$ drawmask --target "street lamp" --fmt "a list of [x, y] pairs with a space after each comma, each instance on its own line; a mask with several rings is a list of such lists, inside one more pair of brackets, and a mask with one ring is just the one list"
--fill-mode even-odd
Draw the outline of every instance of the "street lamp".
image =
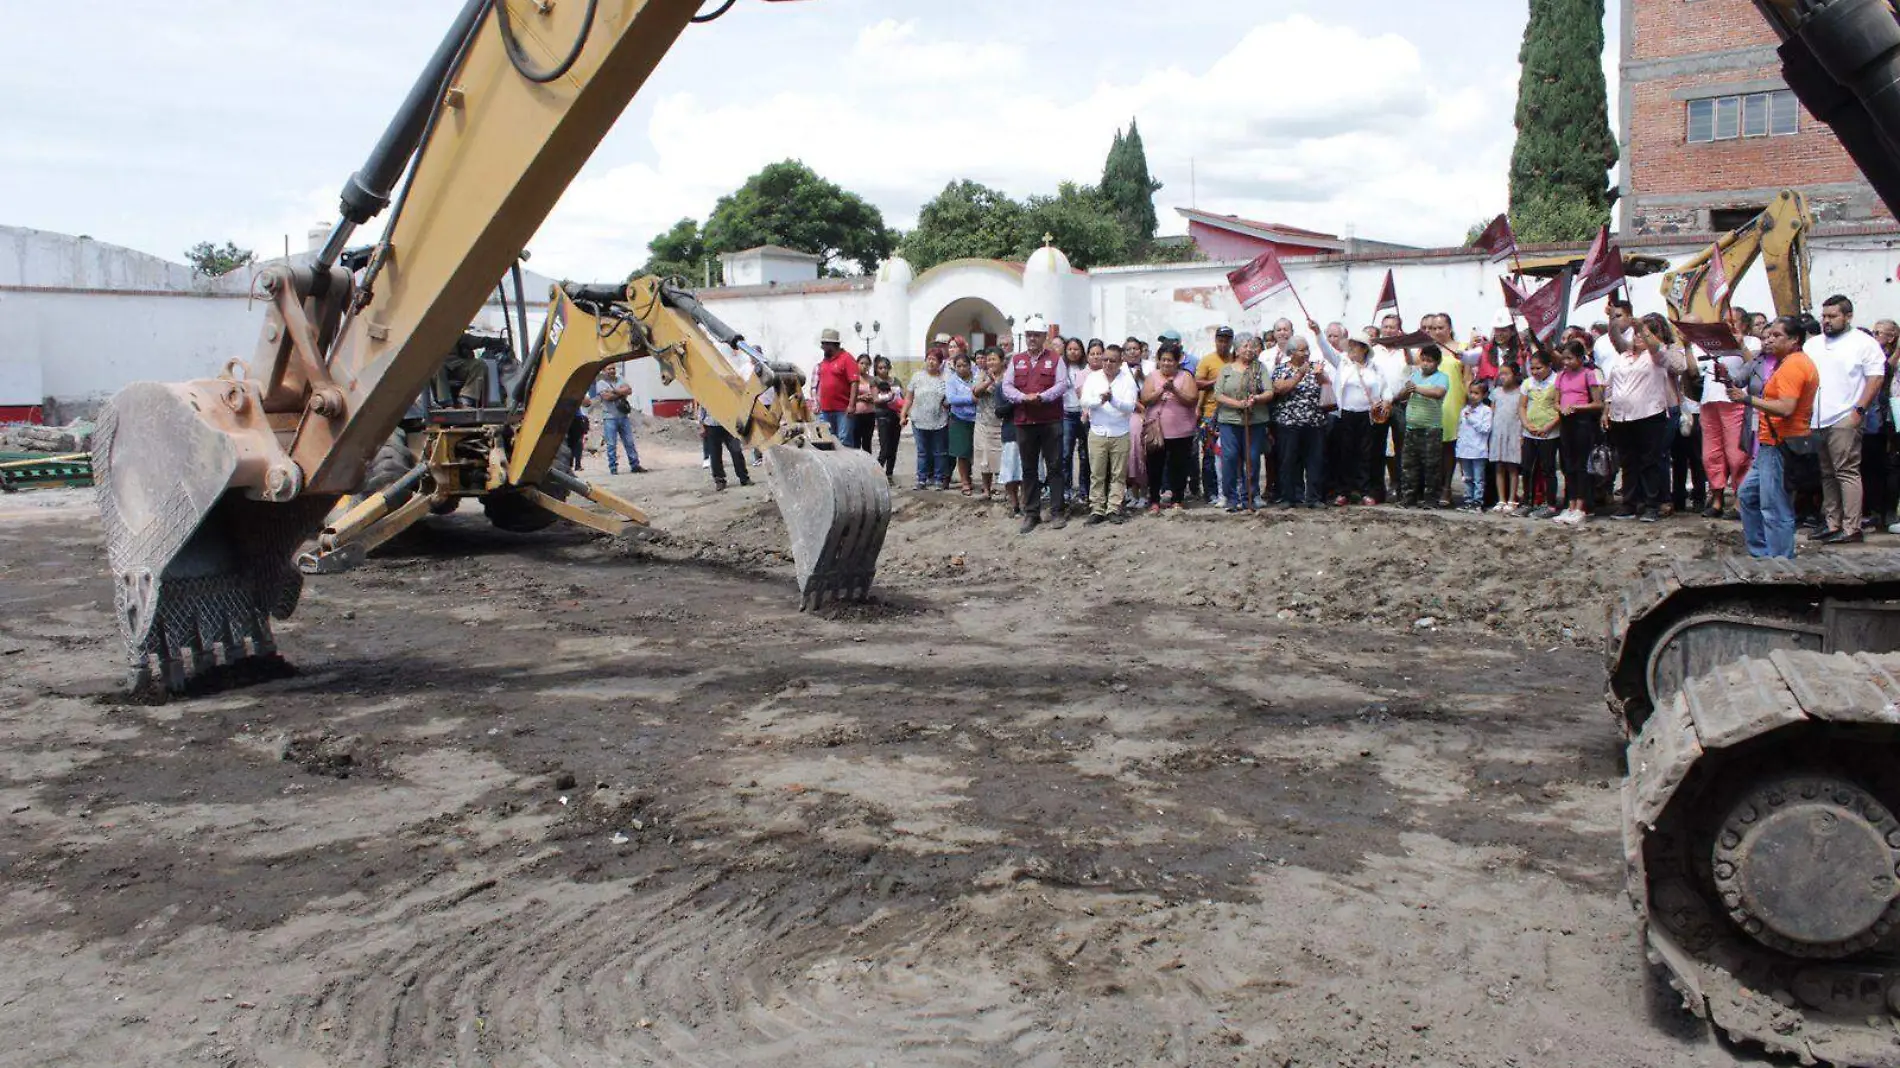
[[868, 335], [864, 332], [864, 326], [861, 321], [853, 324], [854, 332], [860, 339], [863, 353], [867, 356], [872, 355], [872, 346], [881, 331], [881, 322], [874, 320]]

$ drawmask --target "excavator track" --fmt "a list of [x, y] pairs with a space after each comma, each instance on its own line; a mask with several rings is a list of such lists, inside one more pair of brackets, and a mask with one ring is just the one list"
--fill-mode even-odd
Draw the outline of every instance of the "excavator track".
[[1686, 680], [1743, 657], [1762, 656], [1779, 649], [1844, 652], [1900, 650], [1900, 553], [1858, 551], [1820, 554], [1793, 560], [1730, 556], [1714, 560], [1680, 561], [1650, 573], [1623, 590], [1611, 604], [1608, 633], [1609, 703], [1626, 737], [1636, 735], [1655, 708], [1665, 705]]
[[1737, 661], [1693, 679], [1649, 716], [1629, 745], [1623, 821], [1628, 892], [1643, 919], [1649, 960], [1663, 969], [1689, 1009], [1730, 1038], [1808, 1063], [1900, 1067], [1900, 819], [1900, 654], [1832, 653], [1785, 649]]

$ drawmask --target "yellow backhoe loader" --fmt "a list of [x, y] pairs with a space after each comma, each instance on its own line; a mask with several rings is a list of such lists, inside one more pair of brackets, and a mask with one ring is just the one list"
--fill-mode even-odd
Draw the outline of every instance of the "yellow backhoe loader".
[[[258, 349], [211, 380], [128, 385], [105, 407], [95, 442], [95, 477], [133, 690], [150, 698], [280, 667], [270, 622], [294, 611], [304, 578], [293, 560], [341, 498], [360, 489], [367, 468], [579, 169], [697, 12], [697, 0], [584, 0], [552, 4], [510, 0], [467, 0], [367, 160], [342, 188], [339, 221], [310, 264], [269, 267], [256, 282], [267, 305]], [[536, 370], [556, 382], [515, 426], [437, 438], [443, 448], [405, 472], [413, 490], [439, 475], [450, 493], [475, 489], [504, 508], [594, 518], [559, 495], [575, 488], [552, 473], [566, 423], [599, 362], [649, 355], [711, 393], [702, 397], [736, 433], [771, 442], [768, 477], [786, 518], [805, 602], [865, 592], [888, 519], [888, 492], [873, 463], [806, 421], [796, 395], [748, 354], [723, 374], [690, 324], [725, 332], [687, 295], [646, 280], [622, 290], [564, 295], [568, 314], [546, 334]], [[387, 491], [349, 511], [331, 534], [332, 546], [406, 508], [426, 507], [440, 483], [397, 504]], [[341, 261], [355, 231], [388, 208], [388, 221], [359, 268]], [[456, 454], [469, 437], [480, 437], [478, 468]], [[630, 521], [630, 509], [596, 492], [584, 495]]]
[[[771, 364], [688, 292], [653, 276], [623, 286], [562, 284], [553, 287], [541, 333], [519, 376], [500, 390], [502, 406], [423, 406], [371, 463], [365, 493], [342, 501], [298, 565], [306, 574], [339, 571], [432, 512], [444, 513], [465, 497], [479, 498], [490, 520], [503, 529], [528, 533], [561, 519], [611, 535], [649, 520], [634, 504], [567, 471], [564, 432], [602, 367], [638, 358], [657, 361], [663, 383], [681, 385], [740, 441], [765, 451], [767, 471], [791, 534], [799, 587], [812, 605], [825, 593], [860, 598], [868, 592], [890, 511], [889, 487], [868, 455], [839, 448], [828, 427], [813, 419], [804, 399], [804, 378], [791, 365]], [[490, 372], [471, 392], [481, 399], [505, 376]]]

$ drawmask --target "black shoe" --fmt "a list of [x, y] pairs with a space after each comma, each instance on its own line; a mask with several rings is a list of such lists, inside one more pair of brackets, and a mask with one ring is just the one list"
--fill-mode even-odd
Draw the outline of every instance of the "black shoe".
[[1060, 530], [1065, 529], [1068, 524], [1068, 517], [1066, 509], [1061, 509], [1054, 512], [1050, 522], [1051, 529]]
[[1646, 509], [1638, 517], [1640, 522], [1645, 523], [1654, 523], [1659, 521], [1661, 517], [1659, 513], [1656, 509]]
[[1638, 518], [1640, 513], [1636, 508], [1624, 508], [1612, 516], [1612, 519], [1621, 521], [1634, 520]]
[[1826, 530], [1809, 538], [1814, 544], [1833, 544], [1843, 539], [1843, 532], [1839, 530]]
[[1127, 515], [1120, 513], [1114, 513], [1107, 517], [1108, 521], [1115, 525], [1121, 525], [1125, 524], [1127, 520]]
[[1084, 525], [1090, 527], [1104, 524], [1108, 521], [1107, 516], [1100, 514], [1092, 514], [1085, 520]]
[[1019, 534], [1026, 535], [1032, 532], [1039, 525], [1040, 521], [1039, 515], [1033, 511], [1025, 514], [1019, 529]]
[[637, 474], [648, 473], [649, 469], [638, 465], [628, 468], [628, 474]]
[[1854, 531], [1849, 533], [1844, 533], [1832, 540], [1831, 544], [1839, 545], [1846, 544], [1856, 544], [1863, 543], [1865, 539], [1865, 535], [1863, 531]]
[[714, 484], [716, 491], [725, 491], [728, 487], [726, 480], [715, 480]]
[[739, 485], [742, 487], [749, 487], [753, 485], [753, 481], [748, 478], [739, 480]]

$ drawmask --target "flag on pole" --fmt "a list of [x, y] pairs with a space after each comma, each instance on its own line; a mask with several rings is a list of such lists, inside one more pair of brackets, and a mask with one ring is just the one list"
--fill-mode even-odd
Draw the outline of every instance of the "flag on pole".
[[1398, 307], [1394, 275], [1392, 269], [1387, 270], [1374, 312], [1375, 316], [1389, 309], [1396, 311]]
[[1504, 301], [1506, 309], [1514, 311], [1519, 309], [1525, 297], [1525, 291], [1516, 280], [1510, 277], [1500, 276], [1499, 280], [1502, 288]]
[[1513, 231], [1506, 213], [1501, 213], [1484, 230], [1473, 243], [1473, 247], [1488, 254], [1491, 262], [1498, 262], [1515, 256], [1518, 250]]
[[1249, 309], [1275, 295], [1292, 290], [1292, 284], [1273, 249], [1269, 248], [1246, 266], [1227, 274], [1230, 284], [1243, 309]]
[[1565, 297], [1570, 284], [1569, 271], [1565, 270], [1563, 275], [1546, 283], [1539, 289], [1522, 297], [1518, 310], [1536, 336], [1546, 344], [1550, 344], [1552, 339], [1562, 328], [1568, 303]]
[[1723, 307], [1730, 293], [1731, 285], [1723, 263], [1720, 245], [1717, 243], [1711, 248], [1703, 279], [1704, 291], [1711, 306], [1718, 308]]
[[1603, 226], [1591, 243], [1578, 277], [1577, 306], [1596, 300], [1623, 286], [1625, 282], [1624, 266], [1620, 248], [1609, 240], [1607, 226]]

